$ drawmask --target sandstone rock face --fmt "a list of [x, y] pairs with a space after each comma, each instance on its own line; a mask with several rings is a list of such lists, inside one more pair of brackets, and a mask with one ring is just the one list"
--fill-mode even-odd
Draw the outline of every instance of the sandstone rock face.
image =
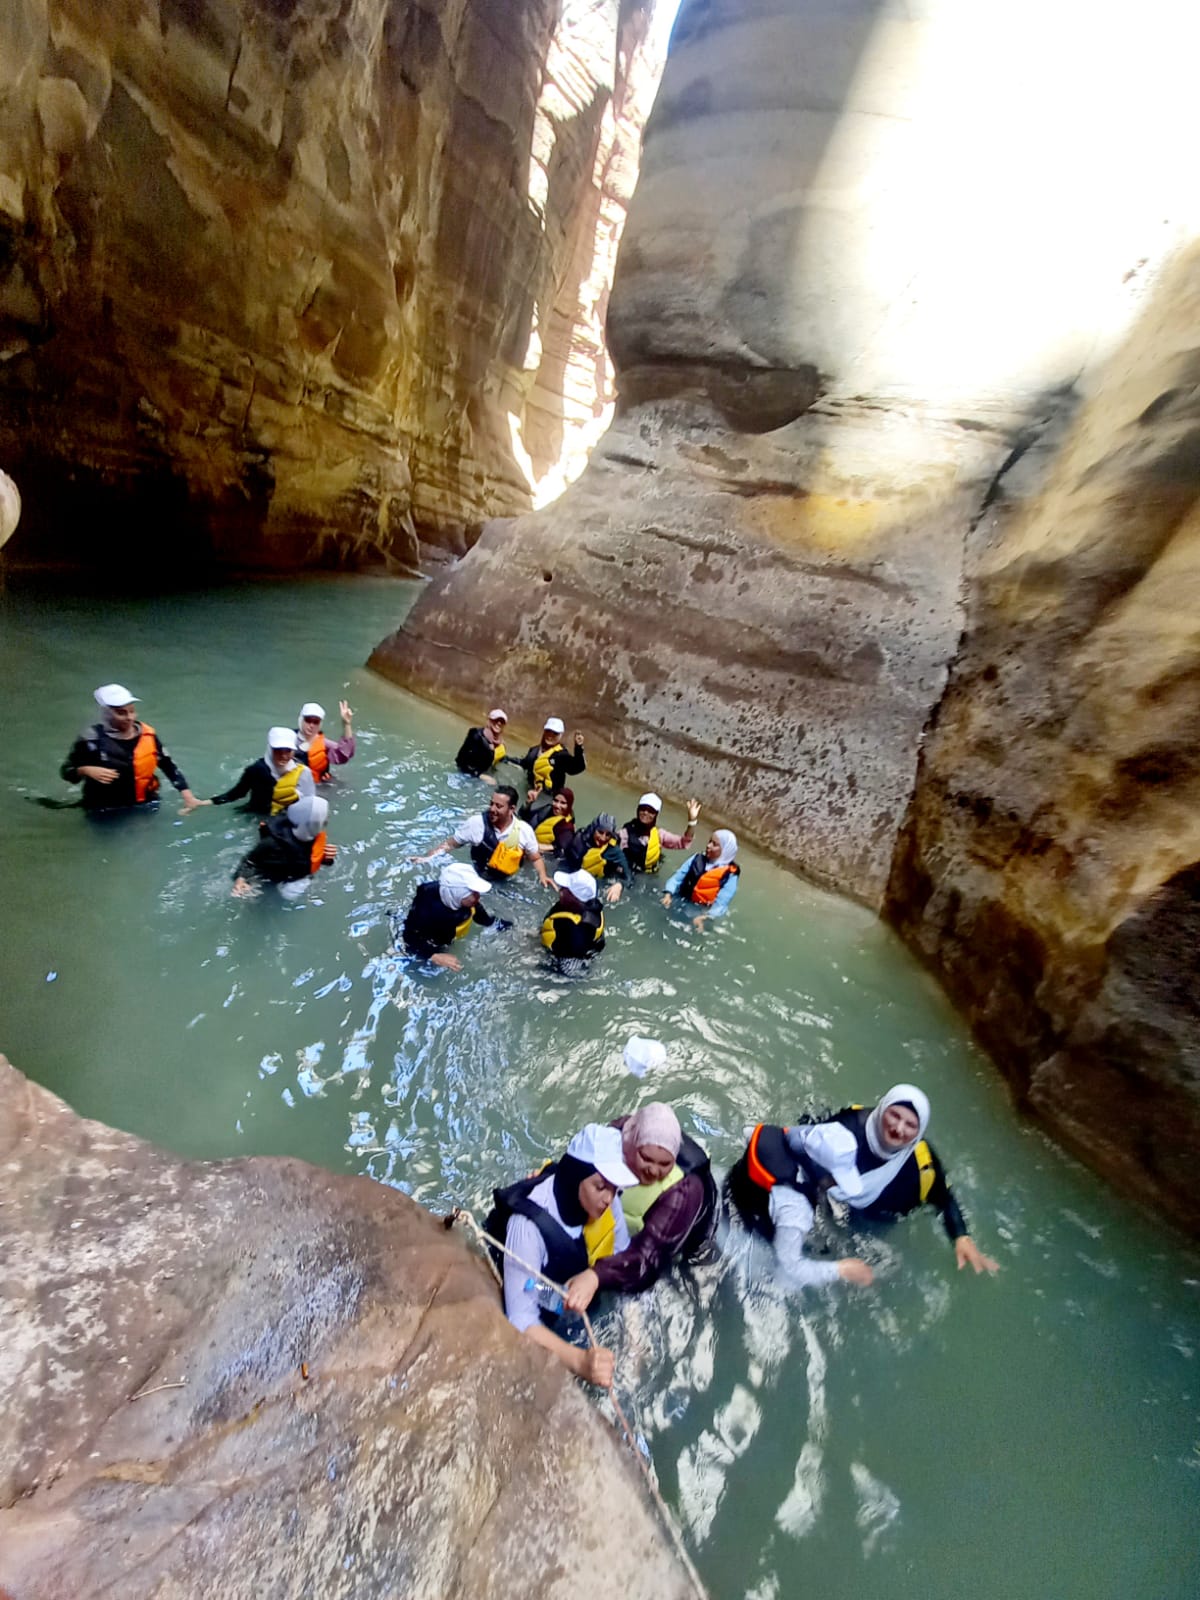
[[604, 408], [602, 326], [609, 271], [636, 167], [638, 132], [659, 71], [650, 46], [653, 0], [606, 0], [594, 6], [523, 0], [14, 0], [0, 9], [0, 455], [25, 493], [26, 517], [13, 559], [96, 561], [113, 553], [160, 565], [166, 525], [172, 566], [215, 560], [242, 565], [418, 564], [418, 537], [461, 552], [484, 517], [528, 508], [532, 483], [566, 472]]
[[564, 1370], [507, 1326], [486, 1268], [426, 1213], [391, 1190], [282, 1159], [186, 1164], [76, 1115], [0, 1059], [0, 1150], [4, 1244], [0, 1292], [0, 1592], [22, 1600], [118, 1594], [124, 1597], [407, 1596], [413, 1600], [579, 1594], [580, 1572], [604, 1571], [613, 1593], [656, 1600], [692, 1593], [650, 1514], [633, 1465]]
[[[609, 310], [621, 412], [580, 481], [545, 512], [489, 526], [468, 558], [438, 580], [371, 663], [387, 675], [475, 716], [497, 700], [533, 727], [550, 708], [588, 729], [605, 764], [750, 831], [815, 878], [878, 906], [887, 907], [963, 1001], [1017, 1082], [1037, 1076], [1028, 1102], [1048, 1110], [1049, 1077], [1070, 1078], [1060, 1041], [1078, 1036], [1077, 1062], [1141, 1059], [1147, 1074], [1122, 1102], [1195, 1095], [1183, 1038], [1195, 1021], [1194, 968], [1148, 980], [1148, 941], [1189, 917], [1193, 847], [1179, 750], [1195, 747], [1195, 682], [1182, 623], [1155, 639], [1150, 593], [1197, 577], [1173, 532], [1169, 507], [1188, 503], [1186, 314], [1191, 292], [1173, 274], [1200, 229], [1200, 200], [1187, 170], [1186, 71], [1200, 23], [1157, 0], [1121, 35], [1091, 28], [1075, 2], [684, 0], [647, 138]], [[1123, 803], [1140, 816], [1113, 855], [1099, 805], [1057, 790], [1056, 695], [1081, 706], [1065, 737], [1100, 784], [1121, 767]], [[1128, 890], [1087, 892], [1086, 934], [1059, 883], [1064, 859], [1102, 880], [1127, 874], [1131, 855], [1144, 863]], [[957, 772], [979, 685], [1007, 708], [983, 713], [990, 763]], [[1127, 508], [1168, 479], [1154, 534], [1117, 538]], [[954, 896], [1007, 907], [1008, 933], [981, 917], [955, 925]], [[921, 745], [959, 661], [936, 744], [917, 784]], [[1133, 1144], [1157, 1138], [1157, 1109], [1124, 1128]], [[1003, 999], [1007, 987], [1053, 1012], [1050, 1025]], [[1145, 700], [1169, 762], [1148, 760]], [[1076, 1137], [1112, 1172], [1105, 1133]], [[1024, 889], [1007, 904], [1007, 852]], [[979, 822], [950, 813], [961, 789]]]

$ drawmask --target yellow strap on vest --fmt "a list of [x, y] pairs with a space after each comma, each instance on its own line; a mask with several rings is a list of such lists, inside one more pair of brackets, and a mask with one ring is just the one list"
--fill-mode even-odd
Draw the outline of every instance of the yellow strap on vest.
[[610, 1205], [599, 1219], [589, 1219], [583, 1230], [583, 1238], [587, 1248], [589, 1265], [614, 1253], [615, 1233], [615, 1216]]
[[544, 919], [541, 930], [541, 937], [543, 945], [548, 949], [552, 949], [555, 941], [556, 933], [555, 923], [559, 920], [571, 921], [577, 923], [581, 922], [581, 917], [579, 913], [563, 910], [552, 912]]
[[493, 766], [499, 763], [505, 758], [506, 752], [506, 748], [503, 741], [494, 747]]
[[921, 1139], [914, 1148], [919, 1170], [919, 1197], [922, 1204], [926, 1201], [933, 1186], [936, 1176], [932, 1152], [927, 1142]]
[[555, 754], [563, 750], [561, 743], [557, 743], [548, 750], [542, 750], [535, 759], [533, 766], [533, 775], [535, 784], [538, 788], [549, 791], [553, 786], [553, 777], [551, 759]]
[[677, 1163], [663, 1180], [650, 1184], [643, 1184], [622, 1192], [622, 1205], [631, 1236], [636, 1236], [643, 1228], [646, 1214], [660, 1196], [683, 1179], [684, 1173]]
[[553, 846], [555, 839], [555, 828], [561, 821], [570, 824], [573, 820], [572, 814], [568, 813], [561, 817], [553, 812], [536, 825], [535, 836], [540, 845]]
[[594, 846], [584, 854], [581, 865], [583, 870], [589, 872], [595, 879], [602, 879], [605, 869], [605, 852], [600, 848]]
[[271, 815], [278, 815], [298, 799], [298, 786], [304, 769], [299, 763], [277, 780], [273, 792], [271, 810]]

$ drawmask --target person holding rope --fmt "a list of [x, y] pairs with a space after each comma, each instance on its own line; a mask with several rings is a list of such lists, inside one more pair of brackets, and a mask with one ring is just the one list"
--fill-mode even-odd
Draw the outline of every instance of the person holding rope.
[[530, 1274], [536, 1272], [561, 1286], [599, 1259], [624, 1251], [631, 1240], [619, 1197], [621, 1190], [635, 1188], [639, 1180], [623, 1159], [621, 1135], [615, 1128], [589, 1123], [571, 1140], [564, 1155], [533, 1176], [494, 1193], [494, 1206], [484, 1226], [492, 1239], [503, 1240], [503, 1286], [505, 1314], [514, 1328], [552, 1354], [577, 1376], [601, 1388], [612, 1388], [614, 1359], [611, 1351], [602, 1347], [578, 1348], [555, 1331], [562, 1321], [563, 1300]]

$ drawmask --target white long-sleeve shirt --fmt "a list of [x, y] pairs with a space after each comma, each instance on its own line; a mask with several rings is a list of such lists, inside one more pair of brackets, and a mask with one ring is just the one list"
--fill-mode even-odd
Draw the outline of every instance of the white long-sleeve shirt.
[[769, 1213], [775, 1228], [774, 1247], [782, 1274], [791, 1287], [803, 1287], [823, 1285], [837, 1281], [840, 1276], [836, 1262], [810, 1259], [805, 1255], [804, 1246], [814, 1221], [813, 1207], [804, 1195], [782, 1183], [776, 1183], [769, 1193]]
[[[520, 1265], [506, 1254], [504, 1265], [504, 1300], [506, 1315], [514, 1327], [522, 1332], [538, 1323], [542, 1307], [548, 1310], [560, 1309], [555, 1294], [535, 1279], [531, 1281], [527, 1266]], [[523, 1262], [543, 1272], [548, 1257], [545, 1242], [535, 1222], [520, 1214], [510, 1217], [504, 1242]], [[564, 1222], [555, 1201], [552, 1173], [530, 1191], [529, 1199], [552, 1216], [572, 1239], [579, 1239], [583, 1231], [582, 1226], [570, 1226]], [[614, 1254], [630, 1245], [630, 1234], [618, 1195], [611, 1204], [615, 1222]]]

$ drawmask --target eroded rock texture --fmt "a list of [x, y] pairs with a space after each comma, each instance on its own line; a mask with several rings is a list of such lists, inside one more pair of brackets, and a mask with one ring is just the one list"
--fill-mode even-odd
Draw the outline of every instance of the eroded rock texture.
[[419, 538], [461, 552], [484, 517], [528, 508], [532, 482], [566, 471], [605, 406], [602, 325], [611, 262], [635, 172], [639, 131], [659, 71], [645, 48], [654, 0], [455, 0], [8, 0], [0, 12], [0, 449], [27, 507], [15, 560], [135, 560], [183, 567], [208, 559], [243, 565], [417, 564]]
[[[1078, 1056], [1137, 1084], [1120, 1102], [1131, 1149], [1153, 1143], [1170, 1106], [1196, 1106], [1184, 1038], [1195, 1025], [1195, 955], [1171, 955], [1152, 982], [1146, 969], [1157, 926], [1186, 921], [1194, 837], [1186, 749], [1195, 749], [1196, 689], [1187, 619], [1197, 616], [1196, 569], [1173, 530], [1192, 491], [1186, 278], [1172, 276], [1200, 225], [1185, 107], [1198, 20], [1156, 0], [1119, 36], [1091, 28], [1073, 1], [684, 0], [647, 139], [609, 311], [622, 411], [580, 481], [545, 512], [488, 526], [470, 557], [437, 579], [373, 666], [472, 715], [499, 701], [533, 728], [550, 708], [593, 732], [595, 752], [616, 771], [678, 797], [691, 793], [819, 880], [881, 907], [891, 877], [890, 911], [959, 995], [1017, 1082], [1035, 1075], [1029, 1101], [1046, 1110], [1061, 1039], [1080, 1030]], [[1114, 1171], [1101, 1110], [1056, 1090], [1059, 1124], [1079, 1113], [1078, 1142]], [[1133, 818], [1117, 847], [1101, 803], [1067, 798], [1078, 766]], [[981, 714], [987, 761], [954, 747], [980, 692], [1006, 707]], [[916, 787], [921, 744], [959, 660], [939, 739]], [[1150, 596], [1160, 589], [1187, 606], [1162, 637]], [[1103, 886], [1085, 893], [1084, 933], [1066, 865]], [[955, 924], [954, 895], [1000, 911]], [[984, 820], [959, 818], [958, 791]], [[1146, 487], [1172, 482], [1149, 511]], [[1136, 855], [1143, 877], [1119, 889]], [[1191, 1158], [1181, 1151], [1163, 1197]], [[971, 852], [996, 856], [986, 874]]]
[[18, 1600], [97, 1596], [409, 1597], [413, 1600], [578, 1595], [581, 1572], [603, 1570], [614, 1593], [653, 1600], [693, 1593], [652, 1517], [631, 1461], [564, 1370], [505, 1323], [491, 1276], [460, 1240], [412, 1202], [367, 1180], [334, 1176], [296, 1161], [179, 1162], [130, 1137], [79, 1117], [0, 1058], [0, 1150], [4, 1246], [0, 1275], [0, 1590]]

